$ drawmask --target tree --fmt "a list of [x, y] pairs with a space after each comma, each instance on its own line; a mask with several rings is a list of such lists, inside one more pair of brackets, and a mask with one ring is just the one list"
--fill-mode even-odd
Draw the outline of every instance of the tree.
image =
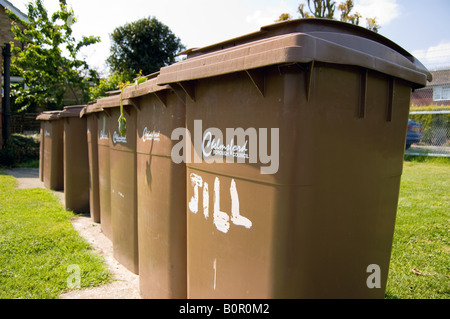
[[[336, 6], [336, 2], [332, 0], [307, 0], [307, 4], [309, 12], [305, 10], [305, 4], [301, 3], [298, 8], [298, 12], [299, 12], [302, 18], [314, 18], [312, 17], [321, 18], [334, 19], [334, 17]], [[338, 5], [338, 10], [341, 12], [340, 17], [340, 21], [354, 24], [359, 26], [361, 15], [358, 13], [350, 14], [353, 9], [354, 5], [353, 0], [346, 0]], [[375, 18], [367, 18], [366, 20], [368, 29], [373, 31], [377, 33], [380, 27], [377, 23]], [[291, 19], [291, 15], [284, 13], [280, 15], [277, 21], [282, 21]]]
[[176, 37], [168, 27], [153, 17], [148, 17], [116, 28], [111, 35], [112, 45], [110, 51], [111, 55], [108, 57], [107, 62], [113, 72], [124, 72], [128, 74], [128, 81], [141, 71], [144, 74], [150, 74], [158, 71], [162, 67], [174, 63], [178, 53], [185, 49], [179, 38]]
[[40, 0], [36, 0], [27, 4], [29, 22], [25, 22], [8, 9], [7, 13], [12, 21], [12, 30], [17, 41], [24, 46], [12, 46], [11, 74], [21, 76], [24, 80], [23, 85], [14, 85], [11, 92], [17, 106], [21, 107], [19, 111], [35, 111], [38, 106], [48, 109], [61, 109], [63, 105], [63, 98], [67, 90], [72, 93], [78, 104], [88, 103], [89, 97], [89, 81], [98, 81], [98, 73], [91, 70], [85, 61], [77, 59], [77, 55], [81, 48], [99, 42], [101, 38], [92, 36], [82, 37], [81, 41], [76, 41], [72, 34], [72, 26], [76, 21], [73, 10], [68, 8], [65, 0], [60, 0], [60, 9], [49, 18], [48, 13]]
[[90, 98], [91, 101], [95, 101], [97, 99], [107, 96], [106, 92], [110, 91], [119, 90], [119, 82], [125, 82], [131, 77], [123, 72], [113, 72], [107, 76], [107, 78], [100, 78], [98, 84], [89, 88]]
[[312, 1], [308, 0], [307, 1], [308, 8], [312, 15], [308, 12], [304, 12], [304, 4], [300, 4], [298, 8], [299, 13], [300, 13], [303, 18], [312, 18], [310, 17], [324, 18], [333, 19], [335, 8], [335, 1], [329, 0], [313, 0], [313, 2], [314, 10], [311, 6], [311, 2]]

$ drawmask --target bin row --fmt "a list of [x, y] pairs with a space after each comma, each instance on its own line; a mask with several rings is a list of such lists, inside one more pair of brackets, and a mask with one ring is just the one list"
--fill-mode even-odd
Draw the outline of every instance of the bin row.
[[86, 121], [80, 118], [80, 113], [85, 106], [67, 106], [61, 111], [50, 111], [44, 112], [38, 115], [37, 120], [41, 121], [40, 142], [39, 179], [44, 182], [44, 186], [57, 191], [64, 190], [66, 209], [81, 213], [86, 213], [93, 210], [89, 208], [89, 184], [90, 180], [87, 141], [85, 137], [86, 131]]
[[[95, 221], [100, 221], [103, 232], [112, 240], [116, 259], [132, 271], [139, 274], [141, 296], [152, 298], [383, 298], [387, 279], [402, 167], [411, 90], [424, 86], [432, 76], [413, 56], [388, 39], [363, 28], [331, 20], [300, 19], [263, 27], [260, 31], [203, 48], [186, 51], [187, 59], [162, 68], [145, 82], [87, 105], [82, 111], [79, 120], [85, 120], [86, 128], [76, 139], [87, 141], [90, 184], [90, 211]], [[81, 174], [80, 165], [66, 163], [82, 152], [75, 149], [65, 155], [65, 168]], [[44, 145], [41, 160], [44, 179], [47, 171], [47, 127], [43, 123]], [[126, 135], [120, 135], [118, 125], [121, 103], [126, 117]]]

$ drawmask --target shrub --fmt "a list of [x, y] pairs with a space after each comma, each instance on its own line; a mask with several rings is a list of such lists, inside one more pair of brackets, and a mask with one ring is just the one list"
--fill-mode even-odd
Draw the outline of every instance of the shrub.
[[27, 136], [19, 134], [12, 134], [9, 140], [7, 145], [4, 146], [2, 150], [0, 150], [0, 166], [10, 167], [21, 166], [26, 166], [27, 163], [33, 163], [32, 166], [36, 165], [35, 163], [39, 161], [40, 135], [38, 134], [30, 136]]
[[15, 147], [8, 145], [3, 147], [0, 151], [0, 165], [3, 166], [9, 167], [14, 166], [15, 163], [18, 156], [17, 157], [17, 152]]

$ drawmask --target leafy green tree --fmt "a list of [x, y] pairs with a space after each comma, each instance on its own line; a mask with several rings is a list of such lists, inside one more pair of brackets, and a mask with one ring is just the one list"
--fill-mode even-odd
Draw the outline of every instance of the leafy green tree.
[[59, 0], [60, 8], [50, 17], [41, 0], [36, 0], [27, 4], [29, 22], [25, 22], [8, 9], [7, 13], [12, 21], [12, 29], [16, 41], [23, 44], [22, 46], [12, 46], [11, 73], [22, 77], [24, 81], [22, 85], [13, 85], [11, 93], [13, 98], [20, 111], [35, 111], [37, 106], [46, 109], [61, 109], [63, 105], [63, 98], [68, 89], [78, 104], [88, 103], [90, 81], [98, 82], [98, 73], [90, 69], [85, 61], [77, 59], [77, 54], [81, 48], [99, 42], [101, 38], [92, 36], [84, 37], [77, 42], [72, 34], [72, 26], [76, 21], [73, 10], [68, 8], [65, 0]]
[[176, 55], [181, 51], [185, 49], [181, 42], [168, 27], [153, 17], [148, 17], [116, 28], [111, 35], [112, 45], [110, 51], [111, 54], [107, 60], [107, 62], [113, 72], [124, 72], [129, 75], [127, 80], [131, 80], [142, 70], [142, 74], [150, 74], [158, 71], [161, 67], [169, 65], [176, 61]]
[[129, 76], [123, 72], [113, 72], [106, 77], [108, 78], [101, 78], [96, 86], [92, 86], [89, 90], [90, 94], [90, 100], [93, 101], [100, 98], [107, 96], [106, 92], [110, 91], [119, 90], [119, 82], [126, 82]]

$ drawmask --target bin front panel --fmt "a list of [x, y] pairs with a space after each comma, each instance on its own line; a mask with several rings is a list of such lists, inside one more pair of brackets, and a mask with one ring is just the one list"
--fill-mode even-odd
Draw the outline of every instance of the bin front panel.
[[137, 275], [139, 271], [138, 256], [137, 225], [137, 210], [136, 177], [136, 157], [135, 153], [115, 151], [111, 151], [110, 165], [111, 173], [111, 214], [112, 236], [113, 250], [114, 256], [121, 264]]
[[39, 169], [39, 178], [43, 183], [44, 177], [44, 154], [45, 146], [44, 148], [45, 134], [45, 121], [41, 121], [40, 134], [40, 142]]
[[100, 223], [100, 215], [99, 182], [98, 148], [97, 131], [98, 124], [97, 115], [93, 114], [89, 114], [86, 118], [87, 124], [87, 138], [88, 148], [89, 170], [89, 197], [90, 211], [91, 217], [95, 223]]
[[53, 190], [63, 190], [64, 186], [63, 145], [63, 122], [59, 120], [53, 120], [51, 121], [45, 121], [44, 144], [45, 147], [44, 152], [44, 186]]
[[278, 192], [276, 187], [242, 180], [236, 177], [220, 175], [204, 171], [187, 168], [187, 207], [187, 228], [188, 298], [270, 298], [274, 297], [273, 288], [273, 267], [274, 253], [272, 241], [276, 235], [273, 227], [277, 212], [277, 200]]
[[85, 137], [87, 126], [86, 119], [77, 117], [68, 117], [60, 120], [64, 122], [64, 185], [65, 205], [67, 210], [71, 210], [78, 213], [89, 212], [89, 164], [87, 140]]
[[129, 108], [125, 115], [127, 122], [127, 131], [125, 136], [120, 136], [118, 129], [118, 124], [117, 120], [120, 116], [120, 112], [119, 108], [112, 108], [110, 111], [110, 142], [110, 171], [111, 193], [111, 214], [112, 236], [114, 255], [117, 260], [132, 272], [138, 274], [138, 251], [137, 228], [137, 206], [136, 171], [136, 117], [137, 113], [134, 108]]
[[[374, 71], [368, 71], [357, 67], [316, 63], [311, 74], [303, 65], [266, 67], [264, 71], [264, 97], [244, 72], [196, 81], [195, 100], [187, 99], [187, 127], [191, 134], [191, 147], [195, 150], [195, 141], [201, 141], [195, 154], [204, 156], [201, 163], [196, 163], [193, 155], [187, 171], [188, 257], [188, 297], [247, 298], [383, 298], [387, 277], [403, 157], [411, 89], [410, 84]], [[235, 163], [207, 163], [203, 151], [226, 150], [229, 143], [234, 151], [249, 154], [254, 142], [248, 137], [246, 147], [241, 147], [236, 139], [233, 145], [229, 137], [222, 137], [220, 143], [206, 143], [213, 138], [207, 131], [214, 128], [226, 135], [227, 128], [240, 128], [247, 130], [253, 128], [257, 133], [257, 148], [267, 141], [268, 154], [279, 145], [279, 154], [271, 159], [278, 162], [278, 170], [272, 174], [261, 174], [260, 167], [269, 165], [258, 148], [256, 163]], [[380, 287], [375, 289], [367, 284], [371, 264], [380, 268]], [[279, 129], [279, 138], [272, 141], [260, 129]], [[200, 138], [192, 132], [201, 131]], [[200, 118], [202, 127], [198, 128]]]
[[141, 97], [139, 102], [140, 108], [137, 121], [137, 173], [138, 203], [139, 269], [140, 293], [145, 298], [186, 298], [186, 211], [186, 170], [185, 163], [174, 163], [170, 155], [175, 142], [171, 140], [172, 131], [185, 127], [185, 105], [174, 92], [166, 90], [164, 94], [165, 105], [153, 93]]
[[111, 196], [110, 173], [110, 151], [109, 147], [110, 129], [109, 118], [107, 114], [103, 112], [100, 112], [98, 118], [98, 130], [97, 134], [98, 138], [97, 140], [98, 144], [99, 182], [99, 196], [100, 204], [101, 224], [101, 228], [105, 235], [112, 241], [111, 207]]
[[186, 280], [186, 190], [186, 170], [184, 164], [174, 164], [170, 157], [154, 156], [143, 154], [137, 154], [138, 207], [139, 261], [140, 291], [143, 298], [186, 298], [187, 285]]

